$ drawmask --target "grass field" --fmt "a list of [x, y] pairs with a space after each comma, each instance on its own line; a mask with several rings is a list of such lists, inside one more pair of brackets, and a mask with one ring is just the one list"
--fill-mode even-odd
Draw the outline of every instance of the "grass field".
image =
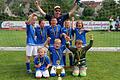
[[[87, 37], [89, 33], [91, 34], [91, 32], [94, 36], [94, 45], [92, 46], [97, 47], [120, 47], [120, 32], [114, 32], [100, 31], [93, 31], [88, 33], [87, 32]], [[7, 46], [13, 47], [16, 46], [21, 47], [25, 46], [26, 39], [26, 35], [25, 31], [12, 31], [0, 30], [0, 48], [2, 46], [6, 47]], [[89, 41], [88, 39], [87, 41]]]
[[[87, 75], [88, 73], [87, 77], [73, 77], [71, 74], [72, 70], [71, 68], [67, 69], [66, 70], [66, 77], [63, 78], [63, 80], [120, 80], [120, 52], [88, 52], [87, 57], [87, 64], [88, 66]], [[0, 51], [0, 80], [36, 80], [33, 74], [26, 74], [25, 59], [25, 52], [14, 52]], [[94, 47], [120, 47], [120, 32], [116, 32], [98, 31], [91, 31], [93, 32], [89, 32], [89, 33], [94, 35]], [[25, 31], [12, 31], [0, 30], [0, 47], [24, 47], [25, 45], [25, 41], [26, 35]], [[47, 80], [57, 80], [57, 77], [52, 77]], [[41, 80], [45, 80], [43, 77]], [[89, 41], [88, 39], [86, 40]], [[88, 33], [87, 36], [88, 37]], [[31, 61], [33, 61], [32, 59]], [[68, 65], [68, 62], [67, 63]], [[33, 67], [33, 64], [32, 65]]]
[[[71, 68], [67, 69], [66, 70], [66, 77], [63, 78], [63, 80], [120, 80], [120, 54], [116, 52], [88, 52], [87, 57], [87, 62], [88, 66], [87, 75], [86, 77], [73, 77], [71, 74], [72, 69]], [[35, 79], [33, 74], [26, 74], [25, 61], [25, 52], [0, 52], [0, 80], [37, 80]], [[57, 80], [57, 77], [52, 77], [47, 80]], [[43, 77], [41, 80], [45, 80]]]

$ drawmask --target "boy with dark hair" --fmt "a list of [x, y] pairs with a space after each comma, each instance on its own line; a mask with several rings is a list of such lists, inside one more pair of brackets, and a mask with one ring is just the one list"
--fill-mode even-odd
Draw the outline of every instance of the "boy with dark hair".
[[50, 42], [50, 46], [53, 46], [54, 42], [55, 39], [60, 38], [61, 30], [61, 26], [59, 25], [57, 25], [57, 19], [53, 17], [51, 20], [51, 24], [48, 29], [48, 35], [51, 39]]

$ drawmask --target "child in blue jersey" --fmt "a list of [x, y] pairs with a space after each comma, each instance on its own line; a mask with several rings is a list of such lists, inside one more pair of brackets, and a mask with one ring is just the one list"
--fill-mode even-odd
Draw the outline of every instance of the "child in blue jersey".
[[92, 30], [90, 29], [85, 29], [83, 25], [83, 21], [80, 20], [76, 22], [76, 29], [75, 27], [74, 31], [76, 38], [75, 40], [82, 40], [83, 42], [83, 46], [86, 46], [86, 33]]
[[[70, 44], [72, 47], [73, 34], [73, 30], [70, 26], [70, 20], [66, 20], [64, 23], [64, 27], [62, 28], [61, 33], [62, 33], [61, 36], [62, 45], [66, 45], [66, 37], [70, 37], [71, 41], [70, 40]], [[70, 64], [70, 66], [73, 66], [73, 59], [71, 54], [69, 54]], [[71, 53], [71, 51], [68, 51], [70, 50], [66, 48], [63, 53]], [[66, 65], [66, 59], [65, 54], [63, 57], [64, 65]]]
[[[61, 46], [61, 40], [59, 39], [55, 39], [54, 44], [54, 46], [49, 46], [48, 49], [50, 51], [51, 55], [52, 59], [51, 57], [52, 67], [50, 73], [50, 75], [54, 77], [55, 75], [56, 77], [56, 69], [58, 59], [60, 62], [60, 66], [64, 67], [63, 58], [63, 51], [65, 50], [65, 46]], [[65, 76], [65, 71], [63, 67], [61, 74], [61, 76]], [[49, 38], [49, 40], [50, 40], [50, 39]], [[46, 42], [46, 44], [47, 44], [47, 43]]]
[[39, 46], [42, 46], [43, 47], [45, 42], [47, 39], [47, 30], [48, 26], [45, 26], [45, 21], [44, 20], [40, 20], [39, 23], [39, 27], [38, 25], [35, 29], [35, 32], [37, 37], [36, 40], [37, 42], [35, 43]]
[[[40, 20], [39, 23], [39, 24], [35, 29], [36, 38], [36, 42], [37, 48], [44, 47], [44, 44], [47, 39], [47, 32], [48, 26], [45, 26], [45, 21], [44, 20]], [[48, 51], [46, 47], [46, 53], [47, 55], [47, 51]]]
[[50, 61], [48, 57], [48, 56], [45, 55], [45, 49], [43, 46], [42, 48], [38, 48], [37, 50], [38, 56], [37, 55], [34, 59], [35, 69], [36, 67], [35, 76], [37, 78], [41, 78], [42, 76], [46, 78], [50, 77], [49, 76], [49, 72], [48, 69], [50, 66]]
[[52, 39], [50, 41], [50, 45], [52, 45], [53, 47], [54, 41], [56, 38], [60, 38], [61, 30], [61, 26], [59, 25], [57, 25], [57, 19], [53, 17], [51, 20], [51, 24], [48, 29], [48, 36]]
[[37, 55], [37, 50], [35, 36], [35, 30], [34, 25], [35, 27], [35, 22], [37, 19], [37, 18], [36, 14], [31, 14], [29, 17], [28, 21], [26, 23], [26, 32], [27, 36], [26, 43], [27, 44], [26, 49], [26, 64], [27, 72], [30, 73], [32, 72], [30, 68], [30, 58], [32, 55], [35, 56]]

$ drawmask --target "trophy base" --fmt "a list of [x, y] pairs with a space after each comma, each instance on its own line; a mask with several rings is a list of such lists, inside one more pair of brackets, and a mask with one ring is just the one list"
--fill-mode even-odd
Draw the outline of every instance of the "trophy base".
[[58, 80], [62, 80], [62, 78], [60, 77], [58, 77]]

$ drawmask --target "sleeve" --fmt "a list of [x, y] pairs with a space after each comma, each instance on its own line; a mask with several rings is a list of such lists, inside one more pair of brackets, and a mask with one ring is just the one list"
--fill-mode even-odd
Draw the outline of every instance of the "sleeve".
[[63, 19], [63, 21], [64, 21], [69, 18], [69, 13], [64, 14], [62, 15]]
[[48, 49], [50, 53], [51, 54], [53, 53], [51, 53], [53, 48], [49, 46]]
[[35, 57], [34, 60], [34, 64], [37, 65], [39, 64], [38, 59], [38, 57]]
[[90, 42], [85, 48], [84, 46], [85, 50], [89, 50], [92, 46], [93, 44], [93, 40], [90, 40]]
[[62, 45], [62, 49], [63, 51], [67, 48], [66, 47], [65, 45]]
[[60, 34], [62, 34], [62, 28], [60, 24], [59, 26], [60, 30]]
[[50, 60], [48, 56], [46, 56], [46, 63], [49, 64], [50, 64]]
[[47, 33], [48, 37], [50, 37], [50, 33], [49, 28], [51, 27], [47, 27]]
[[35, 29], [35, 36], [37, 36], [37, 26]]
[[26, 30], [28, 30], [29, 32], [30, 28], [30, 24], [27, 24], [26, 22]]
[[76, 48], [72, 47], [71, 48], [69, 43], [66, 43], [66, 47], [71, 51], [74, 53], [76, 50]]
[[46, 20], [51, 21], [52, 16], [48, 14], [46, 14], [45, 19], [48, 19]]

